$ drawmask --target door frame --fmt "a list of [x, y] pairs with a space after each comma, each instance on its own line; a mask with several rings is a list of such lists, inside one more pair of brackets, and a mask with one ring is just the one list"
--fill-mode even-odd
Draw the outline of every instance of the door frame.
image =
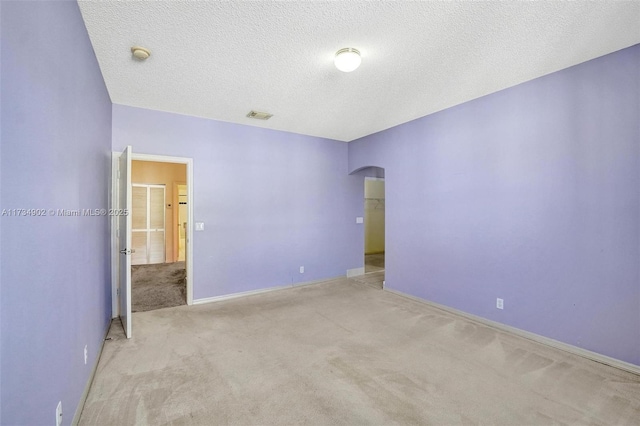
[[[134, 146], [132, 157], [132, 161], [164, 162], [169, 163], [186, 164], [186, 181], [188, 198], [187, 211], [188, 224], [187, 227], [187, 249], [185, 263], [187, 272], [186, 277], [187, 305], [193, 305], [193, 240], [191, 237], [194, 228], [193, 221], [193, 159], [188, 157], [180, 157], [137, 153]], [[111, 244], [111, 274], [112, 296], [112, 318], [117, 318], [119, 315], [119, 297], [118, 293], [119, 281], [119, 263], [120, 259], [119, 250], [119, 242], [117, 238], [117, 216], [112, 216], [110, 224]], [[118, 161], [121, 153], [113, 150], [112, 155], [111, 186], [109, 201], [109, 207], [112, 209], [117, 209], [117, 196], [118, 190], [117, 185]]]

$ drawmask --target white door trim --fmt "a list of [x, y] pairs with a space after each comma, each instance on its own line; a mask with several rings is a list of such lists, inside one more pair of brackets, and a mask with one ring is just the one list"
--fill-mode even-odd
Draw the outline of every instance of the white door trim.
[[[188, 196], [187, 213], [188, 221], [186, 246], [187, 246], [186, 254], [187, 284], [186, 282], [187, 296], [187, 305], [193, 305], [193, 241], [192, 237], [194, 225], [193, 224], [193, 207], [194, 203], [193, 192], [193, 159], [186, 157], [179, 157], [137, 153], [135, 150], [132, 156], [132, 160], [139, 161], [161, 162], [186, 164], [187, 168], [186, 184]], [[120, 256], [118, 252], [117, 229], [117, 216], [111, 216], [111, 249], [112, 301], [112, 318], [117, 318], [119, 314], [118, 299], [118, 269]], [[118, 160], [121, 152], [112, 152], [112, 166], [110, 208], [117, 209], [117, 180]]]

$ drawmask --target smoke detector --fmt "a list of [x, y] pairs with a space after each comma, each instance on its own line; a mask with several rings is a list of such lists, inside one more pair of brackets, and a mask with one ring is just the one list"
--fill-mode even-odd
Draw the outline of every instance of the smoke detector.
[[140, 60], [146, 60], [151, 54], [150, 50], [147, 49], [139, 46], [135, 46], [131, 48], [131, 51], [134, 57]]
[[267, 120], [273, 116], [273, 114], [265, 113], [267, 112], [262, 112], [251, 110], [246, 116], [249, 118], [257, 119], [262, 120]]

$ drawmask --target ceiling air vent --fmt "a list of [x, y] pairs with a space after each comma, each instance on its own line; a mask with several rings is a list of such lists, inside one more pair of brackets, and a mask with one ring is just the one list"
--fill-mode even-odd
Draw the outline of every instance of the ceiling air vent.
[[246, 116], [249, 118], [264, 120], [267, 120], [273, 116], [273, 114], [251, 110]]

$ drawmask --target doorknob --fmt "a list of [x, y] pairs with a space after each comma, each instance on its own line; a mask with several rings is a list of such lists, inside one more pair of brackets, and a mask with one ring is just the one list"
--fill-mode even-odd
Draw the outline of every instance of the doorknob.
[[121, 255], [122, 254], [129, 255], [133, 253], [135, 253], [135, 249], [124, 249], [120, 250]]

